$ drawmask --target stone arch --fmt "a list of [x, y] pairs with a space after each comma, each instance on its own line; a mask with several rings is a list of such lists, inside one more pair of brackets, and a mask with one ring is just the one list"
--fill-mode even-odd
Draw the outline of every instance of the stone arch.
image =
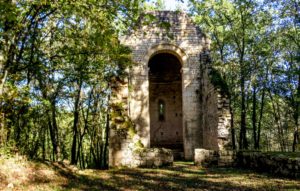
[[[135, 125], [136, 134], [133, 137], [129, 136], [123, 137], [111, 128], [110, 133], [110, 159], [110, 166], [137, 166], [149, 164], [154, 164], [147, 158], [148, 154], [138, 152], [142, 158], [136, 158], [135, 148], [136, 143], [142, 143], [146, 152], [152, 152], [151, 143], [151, 135], [150, 106], [151, 98], [161, 98], [170, 102], [165, 102], [166, 113], [165, 118], [180, 116], [170, 105], [174, 98], [168, 95], [152, 94], [158, 96], [151, 96], [149, 92], [150, 84], [149, 78], [154, 78], [149, 62], [157, 56], [167, 55], [177, 59], [178, 70], [176, 70], [176, 74], [180, 74], [181, 80], [171, 80], [171, 76], [168, 76], [159, 83], [168, 85], [168, 80], [181, 85], [182, 105], [182, 121], [175, 124], [182, 124], [182, 137], [183, 153], [179, 152], [187, 160], [192, 160], [194, 157], [194, 152], [196, 148], [202, 148], [216, 150], [222, 150], [229, 140], [228, 115], [228, 101], [226, 97], [221, 97], [210, 80], [211, 66], [208, 52], [210, 41], [191, 21], [187, 15], [178, 12], [162, 11], [149, 13], [158, 19], [147, 26], [143, 25], [136, 30], [120, 39], [124, 45], [128, 46], [132, 51], [132, 59], [135, 64], [130, 68], [127, 83], [122, 84], [122, 94], [118, 95], [118, 100], [122, 101], [126, 107], [129, 116]], [[159, 24], [167, 19], [171, 25], [167, 32], [175, 38], [168, 40], [166, 32]], [[156, 110], [154, 113], [158, 111], [158, 103], [154, 101]], [[165, 132], [160, 131], [158, 135], [162, 132], [164, 137], [169, 136]], [[172, 135], [181, 136], [176, 130]], [[171, 91], [166, 92], [174, 92], [178, 95], [174, 87]], [[175, 96], [177, 104], [178, 96]]]
[[[184, 74], [181, 70], [187, 66], [187, 56], [183, 50], [176, 45], [168, 44], [159, 44], [150, 48], [145, 58], [145, 63], [149, 67], [148, 74], [149, 92], [148, 96], [149, 104], [149, 113], [150, 145], [152, 147], [162, 147], [176, 150], [176, 152], [183, 153], [184, 145], [183, 116], [183, 92], [184, 84], [183, 80]], [[157, 107], [162, 99], [164, 103], [166, 112], [165, 113], [164, 120], [160, 120], [159, 115], [159, 107]], [[184, 154], [177, 154], [173, 156], [176, 159], [182, 159]]]
[[144, 63], [148, 63], [151, 58], [157, 54], [164, 53], [168, 53], [173, 55], [177, 57], [177, 59], [181, 62], [182, 66], [183, 67], [187, 65], [188, 61], [188, 56], [183, 49], [182, 49], [176, 45], [169, 43], [162, 43], [155, 45], [150, 48], [146, 54], [144, 58]]

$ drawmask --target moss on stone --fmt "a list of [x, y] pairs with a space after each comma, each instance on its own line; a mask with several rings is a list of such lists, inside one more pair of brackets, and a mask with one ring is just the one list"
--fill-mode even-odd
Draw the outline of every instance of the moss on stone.
[[142, 140], [138, 140], [135, 144], [135, 147], [138, 148], [144, 148], [144, 146], [142, 142], [140, 141]]
[[114, 129], [119, 132], [123, 132], [126, 131], [126, 134], [131, 133], [129, 134], [132, 138], [134, 136], [135, 132], [134, 128], [134, 124], [130, 118], [127, 114], [125, 109], [124, 108], [124, 104], [122, 103], [113, 103], [112, 105], [111, 103], [110, 121], [110, 125], [112, 129]]
[[226, 82], [223, 78], [219, 71], [213, 68], [211, 68], [209, 74], [210, 80], [213, 85], [218, 89], [219, 89], [222, 95], [227, 95], [229, 94], [229, 90], [228, 86]]

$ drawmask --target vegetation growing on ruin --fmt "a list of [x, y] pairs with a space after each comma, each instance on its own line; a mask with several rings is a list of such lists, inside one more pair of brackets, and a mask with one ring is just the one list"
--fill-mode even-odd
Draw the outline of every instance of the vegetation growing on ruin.
[[221, 94], [226, 96], [230, 94], [229, 93], [228, 86], [226, 82], [219, 71], [213, 68], [211, 68], [209, 73], [209, 77], [211, 82], [215, 87], [217, 89], [219, 89]]

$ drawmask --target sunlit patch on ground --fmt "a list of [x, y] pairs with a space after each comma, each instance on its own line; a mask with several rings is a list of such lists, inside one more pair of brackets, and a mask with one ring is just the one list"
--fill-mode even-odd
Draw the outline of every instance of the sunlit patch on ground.
[[264, 174], [259, 174], [252, 171], [232, 168], [203, 168], [195, 166], [190, 162], [177, 162], [171, 167], [166, 167], [158, 169], [143, 168], [135, 169], [130, 169], [126, 168], [106, 170], [79, 170], [75, 167], [62, 163], [52, 163], [48, 162], [44, 163], [28, 161], [23, 157], [16, 157], [12, 158], [6, 157], [0, 157], [0, 190], [102, 190], [115, 190], [120, 191], [143, 190], [183, 190], [187, 191], [204, 190], [293, 190], [300, 190], [300, 180], [287, 179], [275, 177]]

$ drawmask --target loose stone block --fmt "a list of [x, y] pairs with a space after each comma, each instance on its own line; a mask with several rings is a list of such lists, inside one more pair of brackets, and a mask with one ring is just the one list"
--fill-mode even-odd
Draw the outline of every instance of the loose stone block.
[[203, 166], [207, 166], [209, 164], [214, 162], [215, 158], [214, 153], [215, 155], [214, 151], [203, 149], [195, 149], [195, 154], [194, 161], [195, 165]]

